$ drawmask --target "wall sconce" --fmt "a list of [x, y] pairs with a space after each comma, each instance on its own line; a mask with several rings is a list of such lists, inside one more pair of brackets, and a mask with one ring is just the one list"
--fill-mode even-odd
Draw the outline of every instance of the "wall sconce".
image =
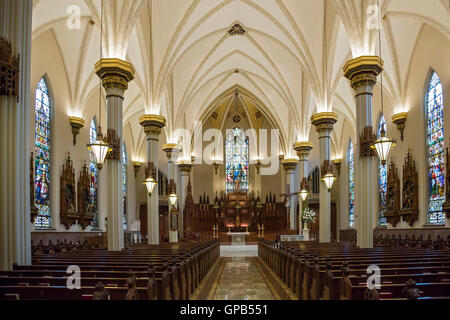
[[405, 125], [407, 118], [407, 112], [401, 112], [403, 113], [394, 114], [392, 117], [392, 119], [393, 123], [397, 125], [397, 129], [400, 131], [401, 135], [401, 141], [405, 140], [404, 139], [404, 133]]
[[84, 127], [85, 123], [84, 119], [80, 118], [81, 117], [70, 116], [69, 119], [70, 124], [72, 129], [73, 139], [73, 144], [75, 147], [76, 143], [76, 136], [80, 133], [80, 129]]
[[214, 161], [213, 164], [215, 171], [216, 176], [218, 173], [218, 169], [220, 164], [218, 162]]
[[340, 171], [341, 167], [342, 159], [336, 159], [332, 161], [337, 170], [338, 175], [340, 175]]
[[142, 163], [138, 161], [134, 161], [133, 164], [135, 175], [136, 178], [137, 176], [137, 174], [142, 165]]
[[261, 174], [260, 173], [261, 164], [262, 164], [260, 159], [256, 160], [255, 166], [257, 173], [257, 174]]

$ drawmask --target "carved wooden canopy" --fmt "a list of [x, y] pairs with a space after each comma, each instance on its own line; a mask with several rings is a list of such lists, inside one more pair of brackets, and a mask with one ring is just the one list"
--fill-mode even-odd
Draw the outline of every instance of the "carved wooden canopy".
[[17, 97], [17, 102], [19, 99], [19, 56], [15, 57], [12, 52], [12, 48], [10, 43], [4, 38], [0, 38], [0, 95], [15, 96]]
[[90, 183], [90, 177], [89, 170], [85, 163], [80, 173], [78, 183], [77, 194], [79, 218], [79, 223], [83, 229], [90, 225], [94, 217], [94, 213], [92, 211], [91, 206]]
[[400, 213], [403, 220], [408, 222], [412, 227], [414, 222], [414, 221], [418, 219], [419, 210], [418, 209], [418, 176], [415, 165], [415, 161], [413, 161], [409, 151], [403, 166], [403, 177], [402, 208]]
[[73, 163], [70, 157], [70, 153], [62, 167], [62, 172], [60, 180], [60, 208], [61, 222], [68, 230], [73, 223], [74, 225], [79, 216], [76, 209], [76, 192], [75, 175], [75, 171], [73, 167]]
[[388, 169], [387, 180], [386, 203], [386, 209], [385, 216], [387, 221], [395, 227], [400, 220], [400, 180], [398, 176], [398, 171], [395, 165], [392, 160]]

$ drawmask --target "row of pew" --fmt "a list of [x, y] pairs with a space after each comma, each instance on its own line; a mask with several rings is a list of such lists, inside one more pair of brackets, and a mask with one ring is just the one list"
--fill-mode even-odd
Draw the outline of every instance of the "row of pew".
[[360, 249], [345, 243], [288, 242], [278, 243], [271, 242], [261, 239], [258, 244], [258, 255], [273, 272], [275, 276], [294, 292], [298, 299], [305, 300], [373, 300], [396, 299], [412, 300], [421, 299], [450, 299], [450, 252], [446, 250], [434, 250], [418, 248], [406, 248], [376, 247], [372, 249]]
[[417, 237], [413, 234], [410, 238], [407, 234], [402, 237], [401, 233], [397, 237], [394, 235], [391, 236], [387, 235], [384, 237], [380, 235], [374, 238], [374, 246], [391, 247], [418, 248], [437, 250], [450, 250], [450, 235], [448, 235], [446, 240], [438, 234], [436, 239], [432, 239], [430, 234], [425, 240], [422, 235]]
[[[215, 239], [211, 241], [199, 243], [183, 243], [139, 246], [128, 250], [115, 252], [103, 250], [91, 250], [32, 255], [32, 265], [14, 265], [12, 271], [0, 271], [0, 299], [14, 299], [79, 300], [101, 300], [105, 299], [118, 300], [188, 300], [220, 255], [220, 243]], [[74, 289], [70, 288], [75, 284], [76, 268], [80, 269], [80, 286]]]

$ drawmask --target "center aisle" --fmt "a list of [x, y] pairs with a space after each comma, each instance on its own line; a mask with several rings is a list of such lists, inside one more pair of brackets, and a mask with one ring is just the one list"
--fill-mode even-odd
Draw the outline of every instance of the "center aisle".
[[275, 300], [275, 298], [259, 271], [251, 257], [228, 257], [224, 268], [215, 292], [213, 299], [216, 300]]

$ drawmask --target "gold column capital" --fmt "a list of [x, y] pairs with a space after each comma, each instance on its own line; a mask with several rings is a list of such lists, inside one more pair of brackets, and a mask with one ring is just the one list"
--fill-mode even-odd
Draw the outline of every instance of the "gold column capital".
[[194, 165], [191, 161], [182, 161], [178, 163], [178, 166], [182, 172], [185, 172], [190, 173], [191, 170]]
[[170, 143], [162, 146], [162, 150], [166, 153], [167, 158], [170, 159], [174, 157], [176, 158], [181, 151], [183, 149], [178, 145], [180, 144]]
[[376, 56], [361, 56], [350, 60], [345, 64], [343, 68], [344, 76], [351, 81], [351, 85], [353, 89], [361, 86], [368, 85], [373, 87], [376, 83], [377, 77], [383, 70], [384, 61], [380, 57]]
[[151, 114], [145, 114], [139, 117], [139, 121], [140, 125], [144, 128], [144, 132], [147, 134], [151, 134], [159, 136], [161, 133], [162, 129], [166, 124], [166, 120], [163, 116], [159, 115]]
[[338, 117], [336, 113], [332, 112], [321, 112], [323, 113], [319, 113], [312, 115], [311, 120], [312, 125], [316, 126], [316, 131], [319, 132], [326, 130], [327, 131], [331, 131], [333, 130], [333, 126], [337, 121]]
[[282, 163], [283, 167], [286, 171], [295, 170], [296, 167], [299, 161], [297, 159], [289, 158], [287, 159], [282, 160]]
[[303, 157], [301, 156], [307, 156], [313, 148], [314, 146], [312, 142], [305, 141], [303, 142], [298, 142], [294, 143], [293, 147], [300, 159]]
[[95, 65], [95, 71], [101, 80], [102, 78], [102, 83], [105, 89], [116, 88], [126, 91], [128, 88], [128, 83], [134, 79], [135, 70], [132, 64], [126, 61], [120, 59], [114, 58], [101, 58]]

